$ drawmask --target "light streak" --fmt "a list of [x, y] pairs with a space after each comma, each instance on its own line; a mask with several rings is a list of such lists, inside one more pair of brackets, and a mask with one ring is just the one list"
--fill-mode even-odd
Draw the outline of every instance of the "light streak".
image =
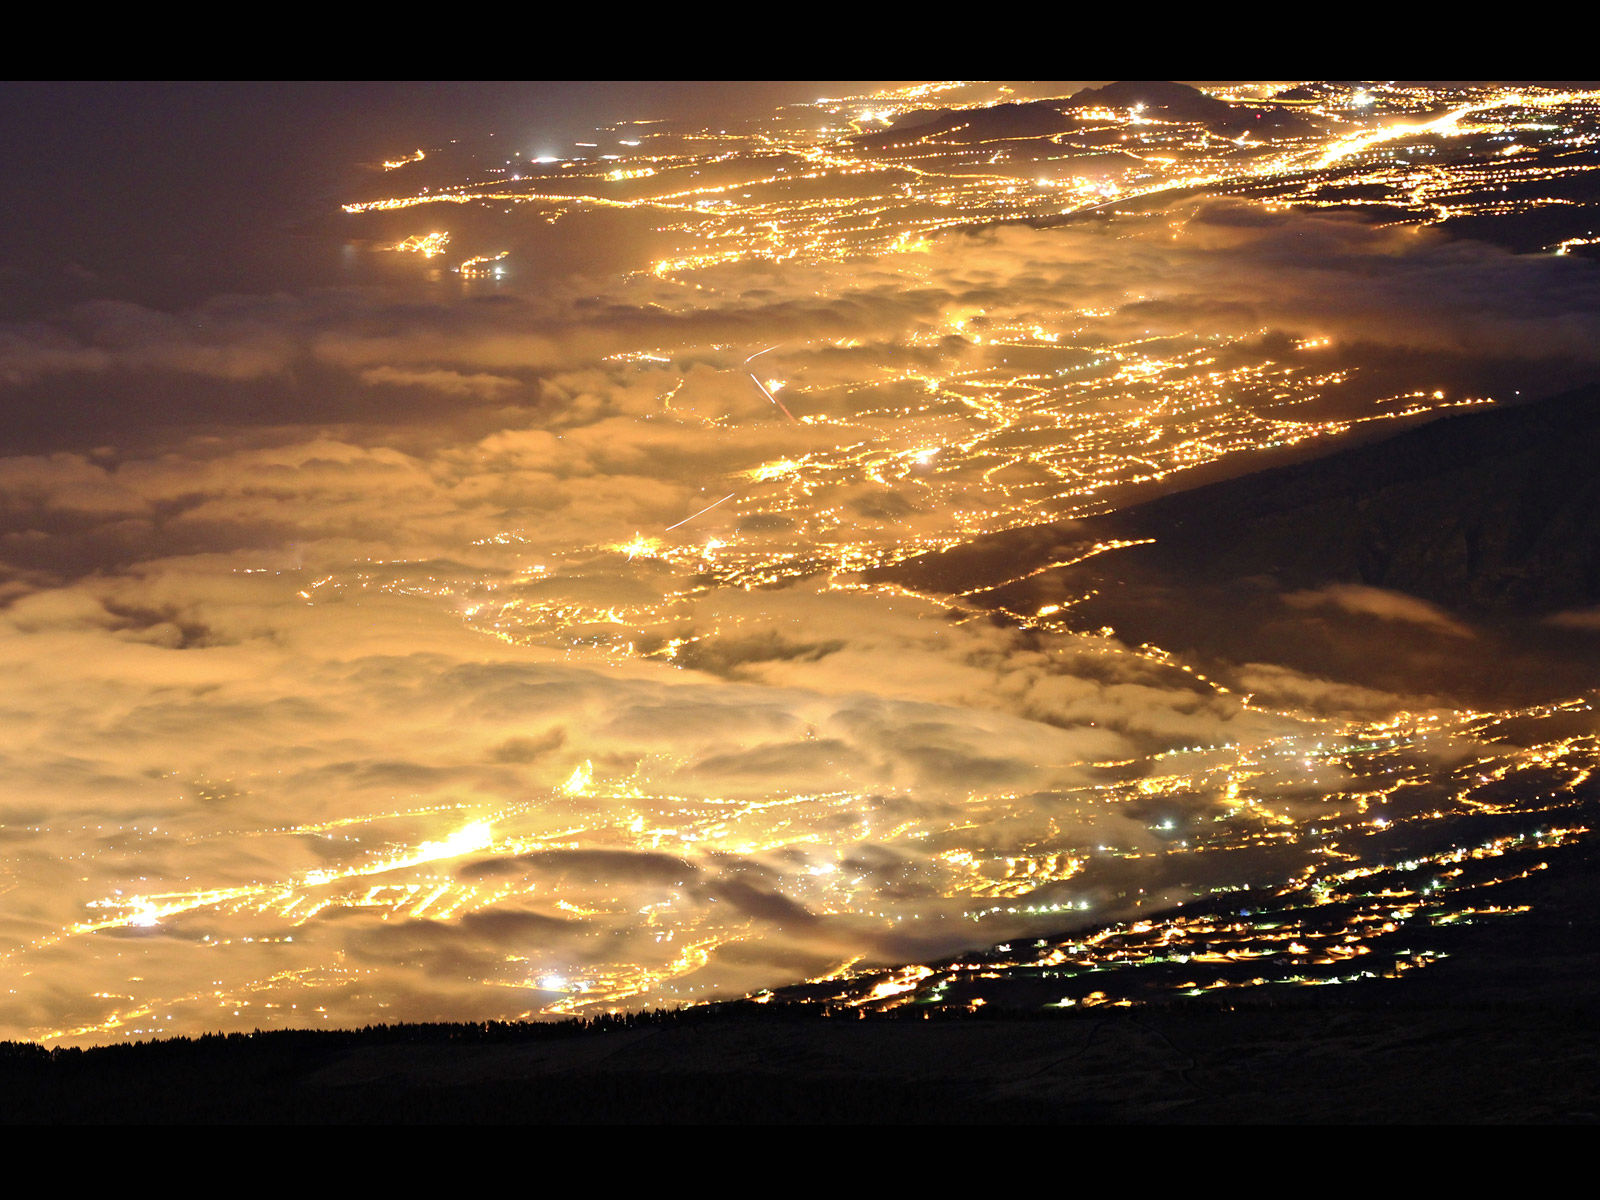
[[682, 527], [735, 498], [738, 493], [730, 493], [722, 498], [667, 528], [665, 532], [672, 532]]
[[771, 403], [782, 412], [785, 417], [792, 423], [798, 423], [795, 417], [782, 402], [778, 400], [774, 394], [752, 373], [748, 376], [754, 384]]
[[[780, 410], [791, 423], [797, 423], [794, 416], [756, 376], [753, 372], [748, 372], [749, 377], [754, 384], [771, 403]], [[780, 348], [781, 344], [768, 347], [749, 356], [744, 362], [747, 367], [756, 359]]]

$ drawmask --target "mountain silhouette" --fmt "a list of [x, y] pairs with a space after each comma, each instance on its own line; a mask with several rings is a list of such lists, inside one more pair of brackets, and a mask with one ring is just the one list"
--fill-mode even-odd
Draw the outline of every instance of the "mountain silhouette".
[[1218, 132], [1239, 133], [1250, 129], [1271, 130], [1278, 133], [1305, 126], [1304, 118], [1270, 105], [1234, 105], [1211, 96], [1191, 86], [1168, 81], [1120, 81], [1097, 89], [1091, 88], [1076, 93], [1064, 106], [1068, 109], [1104, 108], [1129, 111], [1140, 108], [1151, 117], [1169, 121], [1202, 123]]
[[1318, 460], [1206, 486], [1123, 511], [1103, 521], [1122, 536], [1156, 538], [1156, 544], [1129, 553], [1174, 573], [1205, 580], [1271, 575], [1286, 587], [1352, 583], [1407, 593], [1457, 611], [1532, 615], [1600, 604], [1600, 385], [1540, 402], [1443, 418], [1382, 442], [1357, 446]]
[[1083, 127], [1085, 110], [1110, 109], [1130, 112], [1138, 108], [1152, 119], [1203, 124], [1215, 132], [1235, 135], [1250, 130], [1281, 133], [1306, 126], [1305, 118], [1271, 105], [1238, 105], [1214, 98], [1194, 87], [1167, 81], [1125, 81], [1083, 90], [1066, 100], [1017, 102], [962, 109], [917, 110], [899, 117], [888, 129], [858, 136], [856, 142], [874, 149], [914, 142], [938, 141], [959, 144], [1047, 137]]
[[855, 140], [866, 146], [879, 147], [906, 141], [940, 140], [956, 143], [969, 143], [1050, 136], [1073, 128], [1077, 118], [1064, 114], [1059, 104], [1039, 101], [1003, 104], [965, 109], [919, 110], [896, 121], [889, 129], [861, 136]]

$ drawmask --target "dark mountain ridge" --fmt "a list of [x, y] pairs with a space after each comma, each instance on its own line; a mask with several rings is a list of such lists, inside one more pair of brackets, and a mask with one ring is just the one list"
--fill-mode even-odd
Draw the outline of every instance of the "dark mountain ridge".
[[1283, 132], [1306, 126], [1304, 118], [1269, 104], [1237, 105], [1218, 99], [1190, 86], [1167, 81], [1120, 81], [1097, 89], [1086, 89], [1075, 94], [1065, 105], [1066, 109], [1105, 108], [1120, 110], [1142, 109], [1153, 117], [1169, 121], [1202, 123], [1218, 133], [1241, 133], [1248, 129]]
[[1158, 539], [1130, 554], [1191, 578], [1210, 581], [1268, 574], [1284, 586], [1309, 587], [1348, 582], [1410, 594], [1460, 612], [1535, 615], [1600, 604], [1600, 395], [1600, 385], [1539, 402], [1447, 417], [1384, 441], [1357, 446], [1318, 460], [1218, 483], [1125, 510], [1104, 522], [1123, 536]]
[[1085, 89], [1065, 100], [1016, 102], [961, 109], [921, 110], [901, 116], [889, 129], [860, 136], [855, 140], [866, 146], [881, 147], [909, 141], [942, 140], [962, 143], [1047, 137], [1079, 128], [1085, 119], [1081, 110], [1110, 109], [1125, 111], [1144, 109], [1153, 119], [1204, 124], [1215, 132], [1233, 135], [1249, 130], [1281, 133], [1306, 126], [1305, 118], [1269, 104], [1239, 105], [1220, 100], [1190, 86], [1169, 81], [1122, 81], [1099, 88]]
[[963, 109], [923, 110], [900, 119], [887, 130], [864, 135], [854, 140], [866, 146], [879, 147], [909, 141], [938, 140], [960, 142], [977, 142], [1045, 137], [1064, 132], [1075, 127], [1078, 118], [1065, 114], [1057, 103], [1034, 101], [1001, 104]]
[[[1263, 678], [1244, 664], [1261, 664], [1395, 695], [1427, 695], [1467, 706], [1508, 707], [1591, 690], [1600, 676], [1600, 413], [1600, 385], [1546, 401], [1445, 417], [1391, 438], [1169, 495], [1101, 517], [1007, 531], [880, 570], [879, 577], [923, 591], [963, 597], [962, 606], [991, 609], [1002, 623], [1053, 606], [1074, 629], [1112, 629], [1123, 642], [1160, 644], [1207, 674], [1242, 690], [1260, 691]], [[1146, 543], [1084, 558], [1095, 546], [1119, 540]]]

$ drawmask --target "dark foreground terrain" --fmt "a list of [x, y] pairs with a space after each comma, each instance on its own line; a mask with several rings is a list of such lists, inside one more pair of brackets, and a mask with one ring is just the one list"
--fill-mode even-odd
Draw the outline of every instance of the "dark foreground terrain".
[[1593, 1006], [1383, 1004], [1373, 996], [1368, 1003], [1278, 1007], [1113, 1010], [1051, 1019], [854, 1020], [805, 1015], [655, 1019], [585, 1031], [466, 1027], [397, 1028], [356, 1034], [271, 1034], [47, 1056], [9, 1047], [0, 1071], [0, 1110], [6, 1123], [1121, 1123], [1591, 1123], [1600, 1118], [1600, 1010]]
[[1128, 1011], [1048, 1020], [874, 1021], [721, 1019], [663, 1022], [557, 1037], [463, 1030], [393, 1030], [360, 1035], [273, 1035], [158, 1046], [33, 1062], [12, 1057], [3, 1068], [7, 1123], [1186, 1123], [1590, 1123], [1600, 1111], [1595, 1081], [1600, 1049], [1593, 1009], [1334, 1007], [1233, 1011]]
[[1243, 1000], [1043, 1014], [1021, 1011], [985, 1018], [918, 1011], [870, 1018], [821, 1006], [749, 1004], [555, 1026], [455, 1025], [206, 1038], [81, 1052], [0, 1046], [0, 1118], [9, 1123], [1163, 1123], [1591, 1123], [1600, 1120], [1600, 914], [1592, 871], [1539, 881], [1533, 912], [1481, 925], [1452, 958], [1415, 976], [1319, 990], [1315, 999], [1268, 988]]

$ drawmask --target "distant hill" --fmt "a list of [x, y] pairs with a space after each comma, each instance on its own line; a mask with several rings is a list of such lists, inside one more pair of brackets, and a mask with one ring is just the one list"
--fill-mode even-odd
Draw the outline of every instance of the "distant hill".
[[1322, 101], [1337, 95], [1345, 95], [1359, 87], [1366, 86], [1362, 81], [1318, 81], [1300, 85], [1275, 94], [1274, 99], [1290, 102]]
[[1151, 118], [1204, 124], [1213, 131], [1233, 136], [1248, 130], [1282, 133], [1308, 127], [1304, 118], [1273, 105], [1235, 105], [1215, 98], [1189, 85], [1159, 81], [1123, 81], [1095, 89], [1085, 89], [1067, 100], [1018, 102], [962, 109], [918, 110], [901, 116], [886, 130], [864, 134], [854, 140], [873, 149], [912, 141], [938, 141], [958, 144], [1046, 137], [1081, 127], [1083, 110], [1107, 108], [1128, 111], [1142, 106]]
[[1050, 136], [1072, 128], [1077, 120], [1065, 114], [1058, 105], [1046, 102], [1019, 102], [975, 108], [930, 111], [922, 110], [906, 115], [885, 131], [864, 135], [856, 140], [865, 146], [880, 146], [910, 140], [936, 140], [961, 143]]
[[1232, 106], [1191, 86], [1168, 81], [1120, 81], [1098, 88], [1089, 88], [1076, 93], [1067, 104], [1073, 108], [1105, 108], [1127, 110], [1142, 106], [1178, 120], [1207, 121], [1225, 119], [1232, 113]]
[[1103, 87], [1086, 89], [1074, 95], [1063, 107], [1069, 109], [1106, 108], [1120, 110], [1132, 110], [1141, 106], [1152, 117], [1170, 121], [1202, 123], [1216, 131], [1237, 134], [1252, 128], [1280, 133], [1306, 127], [1304, 118], [1271, 105], [1235, 105], [1218, 99], [1190, 86], [1168, 81], [1120, 81]]

